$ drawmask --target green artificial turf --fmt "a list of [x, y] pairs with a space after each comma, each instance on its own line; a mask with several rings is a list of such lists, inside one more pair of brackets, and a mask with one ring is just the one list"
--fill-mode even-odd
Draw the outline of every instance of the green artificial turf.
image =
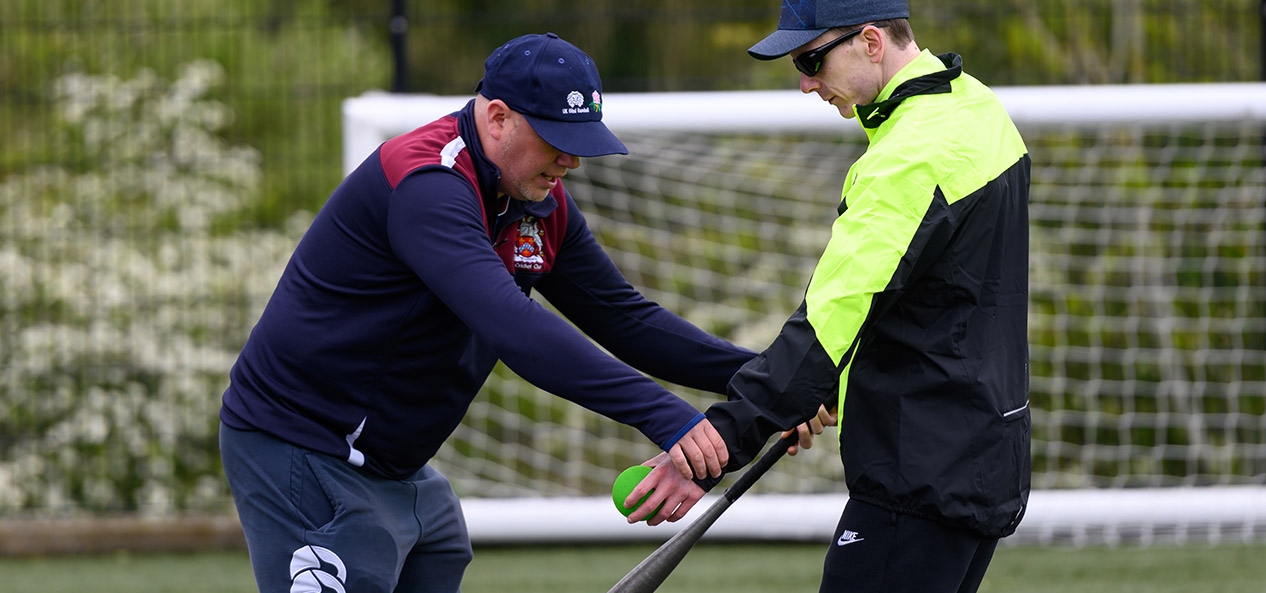
[[[1266, 589], [1266, 544], [1253, 545], [1124, 547], [1118, 548], [1004, 547], [998, 551], [980, 593], [1260, 593]], [[245, 552], [212, 552], [186, 555], [118, 555], [83, 557], [0, 558], [0, 580], [6, 593], [172, 593], [241, 593], [255, 590]], [[604, 593], [656, 547], [651, 545], [551, 546], [478, 548], [462, 589], [466, 593]], [[702, 544], [694, 549], [663, 585], [659, 593], [699, 593], [717, 590], [726, 593], [817, 592], [824, 546], [813, 544]]]

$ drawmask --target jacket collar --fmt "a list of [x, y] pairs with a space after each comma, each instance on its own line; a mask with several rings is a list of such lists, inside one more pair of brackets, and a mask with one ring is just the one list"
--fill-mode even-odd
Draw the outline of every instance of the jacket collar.
[[859, 123], [868, 131], [878, 127], [889, 119], [894, 111], [905, 99], [915, 95], [951, 93], [951, 81], [957, 78], [962, 72], [962, 61], [960, 55], [949, 53], [932, 56], [927, 50], [923, 50], [920, 56], [899, 71], [880, 94], [881, 100], [871, 104], [854, 106]]

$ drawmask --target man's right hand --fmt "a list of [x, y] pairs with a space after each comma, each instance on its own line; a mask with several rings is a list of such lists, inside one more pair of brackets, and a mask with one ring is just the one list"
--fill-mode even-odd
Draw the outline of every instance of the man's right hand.
[[722, 475], [722, 468], [729, 462], [729, 453], [725, 442], [708, 420], [704, 419], [690, 429], [668, 452], [673, 463], [682, 477], [688, 480], [693, 478], [718, 477]]

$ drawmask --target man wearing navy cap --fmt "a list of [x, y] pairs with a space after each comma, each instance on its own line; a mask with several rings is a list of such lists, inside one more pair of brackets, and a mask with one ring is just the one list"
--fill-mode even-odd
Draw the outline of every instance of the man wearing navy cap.
[[800, 75], [800, 89], [835, 106], [843, 117], [857, 120], [870, 142], [866, 152], [848, 168], [830, 239], [808, 285], [804, 301], [771, 345], [737, 374], [728, 387], [728, 401], [712, 405], [705, 413], [730, 447], [729, 472], [750, 461], [770, 435], [810, 418], [823, 403], [839, 411], [840, 445], [849, 497], [826, 556], [821, 592], [968, 593], [978, 589], [999, 539], [1013, 533], [1025, 513], [1030, 485], [1027, 318], [1029, 156], [1020, 135], [993, 92], [963, 71], [960, 56], [921, 51], [914, 41], [906, 0], [783, 0], [778, 29], [748, 50], [754, 58], [768, 60], [789, 56]]
[[[653, 521], [678, 520], [703, 493], [686, 477], [718, 476], [729, 454], [704, 415], [639, 371], [688, 387], [723, 393], [730, 377], [755, 354], [710, 335], [638, 294], [598, 245], [561, 180], [586, 157], [628, 152], [606, 127], [598, 69], [587, 54], [553, 34], [516, 37], [489, 56], [476, 95], [463, 109], [384, 143], [337, 187], [301, 240], [231, 373], [220, 414], [222, 459], [245, 533], [257, 582], [261, 592], [456, 593], [472, 552], [459, 504], [446, 479], [426, 464], [457, 426], [498, 359], [533, 385], [638, 429], [666, 452], [655, 458], [658, 475], [679, 473], [680, 487], [667, 484], [656, 494], [668, 500]], [[528, 297], [537, 290], [584, 334]], [[615, 357], [593, 346], [585, 333]]]

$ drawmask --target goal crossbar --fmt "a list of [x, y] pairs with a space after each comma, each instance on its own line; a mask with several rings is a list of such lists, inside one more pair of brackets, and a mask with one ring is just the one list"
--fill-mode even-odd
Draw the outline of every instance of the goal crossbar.
[[[1237, 123], [1266, 122], [1266, 83], [1211, 83], [1207, 84], [1097, 85], [1003, 87], [994, 89], [1017, 125], [1092, 125], [1110, 122], [1127, 124], [1229, 122]], [[604, 122], [613, 130], [710, 132], [715, 133], [771, 132], [821, 132], [861, 134], [860, 127], [844, 121], [832, 106], [796, 91], [764, 91], [668, 92], [656, 93], [612, 93], [604, 96]], [[382, 142], [462, 107], [471, 96], [409, 95], [372, 92], [343, 101], [343, 174], [349, 173]], [[1070, 118], [1070, 105], [1084, 106]], [[1191, 95], [1198, 85], [1199, 95]]]

